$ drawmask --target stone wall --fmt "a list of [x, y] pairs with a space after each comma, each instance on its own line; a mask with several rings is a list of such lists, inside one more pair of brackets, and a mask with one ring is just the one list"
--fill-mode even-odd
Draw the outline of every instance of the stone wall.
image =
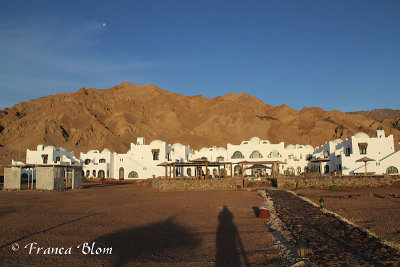
[[382, 176], [344, 176], [340, 177], [334, 176], [312, 177], [291, 177], [279, 176], [277, 179], [277, 188], [292, 188], [309, 187], [314, 186], [318, 188], [328, 188], [332, 185], [336, 185], [343, 188], [351, 188], [374, 187], [381, 187], [390, 186], [396, 182], [400, 182], [400, 176], [396, 175], [395, 176], [387, 175]]
[[187, 191], [194, 190], [192, 191], [211, 190], [230, 190], [237, 189], [237, 184], [234, 180], [230, 179], [222, 180], [205, 180], [183, 179], [176, 180], [172, 179], [151, 179], [152, 188], [162, 191]]

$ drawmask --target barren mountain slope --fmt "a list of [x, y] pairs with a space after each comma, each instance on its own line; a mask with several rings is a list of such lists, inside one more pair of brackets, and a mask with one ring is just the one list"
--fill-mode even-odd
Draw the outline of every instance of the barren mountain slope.
[[[227, 143], [237, 143], [255, 136], [269, 140], [274, 143], [283, 141], [287, 144], [309, 144], [317, 146], [328, 140], [348, 137], [357, 132], [362, 131], [370, 135], [378, 128], [384, 128], [388, 134], [393, 133], [396, 140], [399, 140], [400, 130], [395, 128], [388, 122], [380, 122], [359, 114], [350, 114], [337, 111], [325, 111], [319, 108], [305, 108], [299, 111], [284, 105], [276, 107], [269, 105], [247, 94], [231, 94], [209, 99], [202, 96], [185, 96], [160, 89], [153, 85], [139, 86], [124, 83], [106, 90], [87, 89], [83, 88], [74, 93], [67, 93], [52, 95], [21, 103], [0, 111], [0, 165], [10, 164], [11, 158], [24, 160], [26, 148], [35, 149], [38, 144], [53, 145], [57, 147], [64, 147], [75, 152], [78, 157], [80, 151], [107, 148], [121, 153], [128, 150], [130, 142], [134, 142], [138, 136], [144, 136], [148, 142], [157, 139], [162, 139], [171, 144], [177, 142], [188, 144], [197, 149], [206, 146], [216, 145], [225, 147]], [[0, 166], [1, 175], [3, 166]]]

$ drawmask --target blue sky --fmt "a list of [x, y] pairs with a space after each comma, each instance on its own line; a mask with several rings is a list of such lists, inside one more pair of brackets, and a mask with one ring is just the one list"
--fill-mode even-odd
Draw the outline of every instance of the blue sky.
[[102, 89], [111, 87], [125, 81], [135, 84], [154, 84], [163, 89], [186, 95], [202, 95], [212, 97], [232, 92], [245, 92], [273, 105], [286, 104], [297, 109], [316, 106], [329, 110], [336, 109], [344, 111], [367, 110], [378, 108], [400, 109], [400, 1], [325, 1], [321, 0], [271, 1], [264, 0], [240, 1], [189, 1], [44, 1], [0, 0], [0, 108], [9, 107], [19, 102], [61, 92], [73, 92], [82, 87]]

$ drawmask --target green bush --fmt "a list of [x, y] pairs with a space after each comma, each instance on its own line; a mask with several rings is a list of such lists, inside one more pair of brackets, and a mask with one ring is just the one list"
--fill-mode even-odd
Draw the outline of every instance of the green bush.
[[307, 195], [305, 193], [301, 192], [296, 194], [299, 196], [302, 197], [307, 197]]
[[316, 189], [318, 188], [314, 185], [310, 186], [310, 189]]
[[335, 185], [331, 185], [328, 187], [332, 190], [335, 190], [339, 188], [338, 185], [334, 184]]

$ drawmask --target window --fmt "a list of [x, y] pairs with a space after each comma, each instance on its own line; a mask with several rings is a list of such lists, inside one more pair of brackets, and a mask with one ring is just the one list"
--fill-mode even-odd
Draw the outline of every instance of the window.
[[153, 160], [159, 160], [159, 152], [155, 151], [153, 153]]
[[233, 159], [237, 159], [244, 158], [243, 154], [239, 151], [235, 151], [231, 158]]
[[128, 174], [128, 178], [138, 178], [138, 173], [136, 171], [132, 171]]
[[242, 173], [242, 171], [241, 166], [237, 165], [234, 167], [234, 174], [237, 175], [241, 175]]
[[350, 146], [349, 148], [348, 146], [345, 150], [345, 156], [350, 156], [351, 152]]
[[304, 168], [304, 173], [308, 173], [309, 171], [308, 167], [306, 165]]
[[276, 158], [281, 157], [279, 151], [275, 150], [274, 150], [267, 156], [270, 158]]
[[99, 170], [98, 173], [98, 177], [101, 178], [105, 178], [105, 172], [103, 170]]
[[86, 159], [85, 161], [85, 165], [89, 165], [91, 161], [90, 159]]
[[106, 163], [106, 160], [105, 159], [101, 159], [100, 158], [99, 163]]
[[96, 170], [93, 170], [92, 175], [93, 173], [93, 177], [96, 177]]
[[306, 160], [309, 161], [312, 159], [312, 154], [307, 154], [306, 156]]
[[89, 177], [90, 175], [90, 170], [87, 170], [86, 173], [86, 177]]
[[297, 174], [300, 175], [301, 173], [301, 167], [299, 167], [301, 166], [297, 167]]
[[360, 143], [358, 144], [359, 148], [360, 154], [367, 154], [367, 145], [369, 144], [365, 143]]
[[329, 156], [329, 151], [324, 151], [324, 158], [328, 158]]
[[189, 167], [187, 170], [187, 175], [190, 176], [191, 176], [191, 169]]
[[46, 154], [42, 155], [43, 163], [43, 164], [47, 164], [48, 162], [48, 156], [49, 155]]
[[170, 153], [167, 153], [166, 159], [168, 160], [166, 161], [170, 161]]
[[252, 152], [250, 156], [250, 158], [262, 158], [263, 157], [261, 153], [257, 150], [256, 150]]
[[399, 173], [397, 168], [393, 166], [391, 166], [387, 168], [386, 173], [389, 174], [397, 174]]
[[60, 162], [60, 157], [56, 157], [56, 158], [55, 162], [58, 163], [56, 162]]
[[286, 171], [286, 174], [290, 175], [294, 175], [294, 168], [292, 167], [288, 167]]
[[223, 156], [219, 156], [218, 158], [217, 156], [217, 162], [223, 162], [224, 161], [224, 157]]

